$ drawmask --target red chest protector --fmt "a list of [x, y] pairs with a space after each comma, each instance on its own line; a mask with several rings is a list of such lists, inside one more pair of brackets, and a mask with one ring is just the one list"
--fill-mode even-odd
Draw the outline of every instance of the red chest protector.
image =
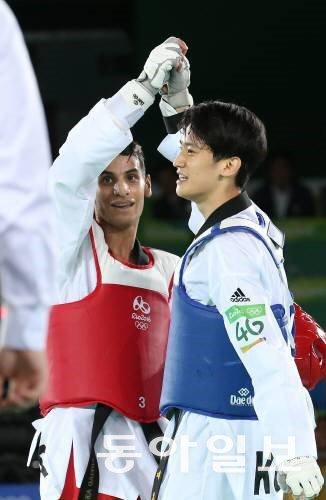
[[[50, 315], [47, 351], [49, 366], [49, 378], [47, 390], [40, 403], [43, 416], [55, 406], [83, 406], [99, 402], [110, 406], [129, 418], [145, 423], [157, 420], [159, 416], [159, 405], [170, 315], [167, 294], [147, 289], [124, 285], [103, 283], [92, 231], [90, 235], [96, 265], [97, 283], [95, 290], [83, 299], [78, 301], [54, 306]], [[136, 266], [139, 273], [150, 272], [156, 267], [152, 253], [148, 252], [151, 262], [148, 266]]]

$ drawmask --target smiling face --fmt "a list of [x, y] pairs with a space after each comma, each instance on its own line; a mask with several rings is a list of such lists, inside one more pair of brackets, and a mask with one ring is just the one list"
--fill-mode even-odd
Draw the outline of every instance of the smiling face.
[[174, 162], [174, 166], [176, 167], [178, 176], [176, 192], [178, 196], [195, 202], [200, 204], [204, 200], [208, 199], [216, 190], [221, 179], [221, 175], [223, 171], [223, 165], [226, 160], [216, 160], [211, 149], [206, 145], [197, 140], [188, 130], [181, 142], [180, 151]]
[[182, 139], [180, 151], [173, 164], [176, 167], [178, 176], [176, 192], [178, 196], [192, 201], [196, 203], [203, 214], [206, 217], [220, 204], [230, 198], [239, 194], [240, 190], [235, 184], [235, 177], [241, 165], [241, 160], [237, 157], [233, 157], [216, 160], [211, 149], [207, 145], [200, 141], [188, 130]]
[[124, 230], [133, 226], [137, 226], [144, 206], [144, 198], [151, 196], [151, 185], [150, 176], [143, 173], [138, 157], [130, 156], [118, 155], [100, 175], [98, 181], [98, 187], [95, 206], [96, 218], [100, 225], [107, 225], [117, 230]]
[[214, 160], [212, 151], [206, 146], [200, 143], [187, 132], [181, 143], [180, 151], [174, 162], [174, 166], [176, 167], [178, 176], [176, 192], [178, 196], [193, 201], [198, 202], [202, 196], [206, 196], [215, 184], [217, 171], [216, 166], [217, 162]]

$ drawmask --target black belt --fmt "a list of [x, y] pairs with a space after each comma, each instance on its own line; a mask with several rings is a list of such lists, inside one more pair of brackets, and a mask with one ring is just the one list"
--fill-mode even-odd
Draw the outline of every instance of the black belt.
[[100, 432], [112, 411], [111, 407], [98, 404], [95, 410], [91, 438], [91, 449], [88, 463], [79, 492], [78, 500], [97, 500], [99, 484], [99, 472], [97, 459], [95, 449], [95, 443]]
[[[98, 404], [95, 410], [91, 439], [91, 449], [89, 461], [86, 469], [78, 496], [78, 500], [97, 500], [99, 484], [99, 471], [95, 448], [95, 443], [100, 432], [112, 411], [111, 407]], [[157, 422], [147, 424], [141, 423], [142, 428], [147, 442], [149, 445], [153, 438], [164, 435], [163, 434]], [[158, 456], [153, 455], [156, 461], [159, 462]]]
[[[169, 452], [161, 458], [154, 480], [151, 496], [151, 500], [157, 500], [164, 475], [168, 461], [169, 457]], [[183, 413], [181, 410], [177, 409], [174, 412], [175, 419], [173, 432], [170, 439], [174, 440], [177, 431], [180, 424]]]
[[[156, 421], [155, 422], [149, 423], [142, 423], [140, 424], [142, 428], [145, 438], [148, 444], [149, 446], [151, 442], [151, 441], [158, 437], [163, 437], [163, 433], [160, 427]], [[158, 455], [154, 454], [153, 455], [154, 458], [158, 465], [160, 463], [160, 459]], [[160, 445], [159, 447], [158, 451], [160, 451]]]

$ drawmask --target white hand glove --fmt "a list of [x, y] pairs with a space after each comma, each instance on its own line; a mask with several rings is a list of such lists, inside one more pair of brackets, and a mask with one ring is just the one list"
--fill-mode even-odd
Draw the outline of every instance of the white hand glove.
[[158, 46], [153, 49], [145, 63], [143, 71], [136, 80], [140, 83], [155, 96], [159, 90], [168, 80], [170, 75], [169, 74], [172, 69], [179, 67], [182, 60], [182, 41], [175, 37], [169, 37], [168, 39]]
[[175, 110], [188, 107], [193, 105], [193, 99], [188, 90], [188, 86], [190, 85], [190, 65], [188, 60], [184, 55], [182, 58], [181, 65], [177, 68], [173, 68], [170, 73], [170, 77], [167, 83], [160, 92], [162, 96], [160, 103], [160, 108], [163, 116], [170, 116], [175, 114]]
[[282, 462], [278, 467], [277, 478], [279, 484], [282, 490], [287, 493], [291, 491], [295, 498], [303, 494], [306, 499], [311, 499], [318, 495], [324, 483], [324, 480], [319, 467], [316, 461], [313, 457], [300, 457]]
[[184, 54], [182, 57], [181, 63], [177, 69], [173, 68], [171, 71], [169, 79], [167, 83], [168, 90], [167, 95], [174, 95], [188, 88], [190, 84], [190, 64], [188, 60]]
[[172, 68], [180, 67], [182, 59], [182, 54], [186, 52], [187, 47], [183, 41], [175, 37], [170, 37], [160, 45], [153, 49], [145, 63], [144, 69], [139, 77], [126, 83], [115, 95], [106, 101], [106, 105], [119, 124], [123, 129], [127, 129], [133, 126], [143, 115], [146, 110], [153, 104], [156, 94], [163, 85], [168, 81], [170, 72]]

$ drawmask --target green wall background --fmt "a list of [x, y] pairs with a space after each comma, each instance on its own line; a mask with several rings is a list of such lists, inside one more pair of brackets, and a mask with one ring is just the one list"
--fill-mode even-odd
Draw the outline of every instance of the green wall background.
[[[285, 267], [289, 283], [289, 287], [294, 296], [294, 300], [309, 313], [326, 329], [326, 272], [325, 259], [326, 237], [326, 219], [306, 219], [281, 219], [276, 222], [277, 226], [286, 234], [284, 251]], [[139, 232], [141, 240], [147, 245], [173, 252], [181, 256], [193, 239], [192, 233], [184, 226], [179, 226], [173, 223], [165, 223], [155, 220], [151, 216], [148, 206], [142, 218]]]

